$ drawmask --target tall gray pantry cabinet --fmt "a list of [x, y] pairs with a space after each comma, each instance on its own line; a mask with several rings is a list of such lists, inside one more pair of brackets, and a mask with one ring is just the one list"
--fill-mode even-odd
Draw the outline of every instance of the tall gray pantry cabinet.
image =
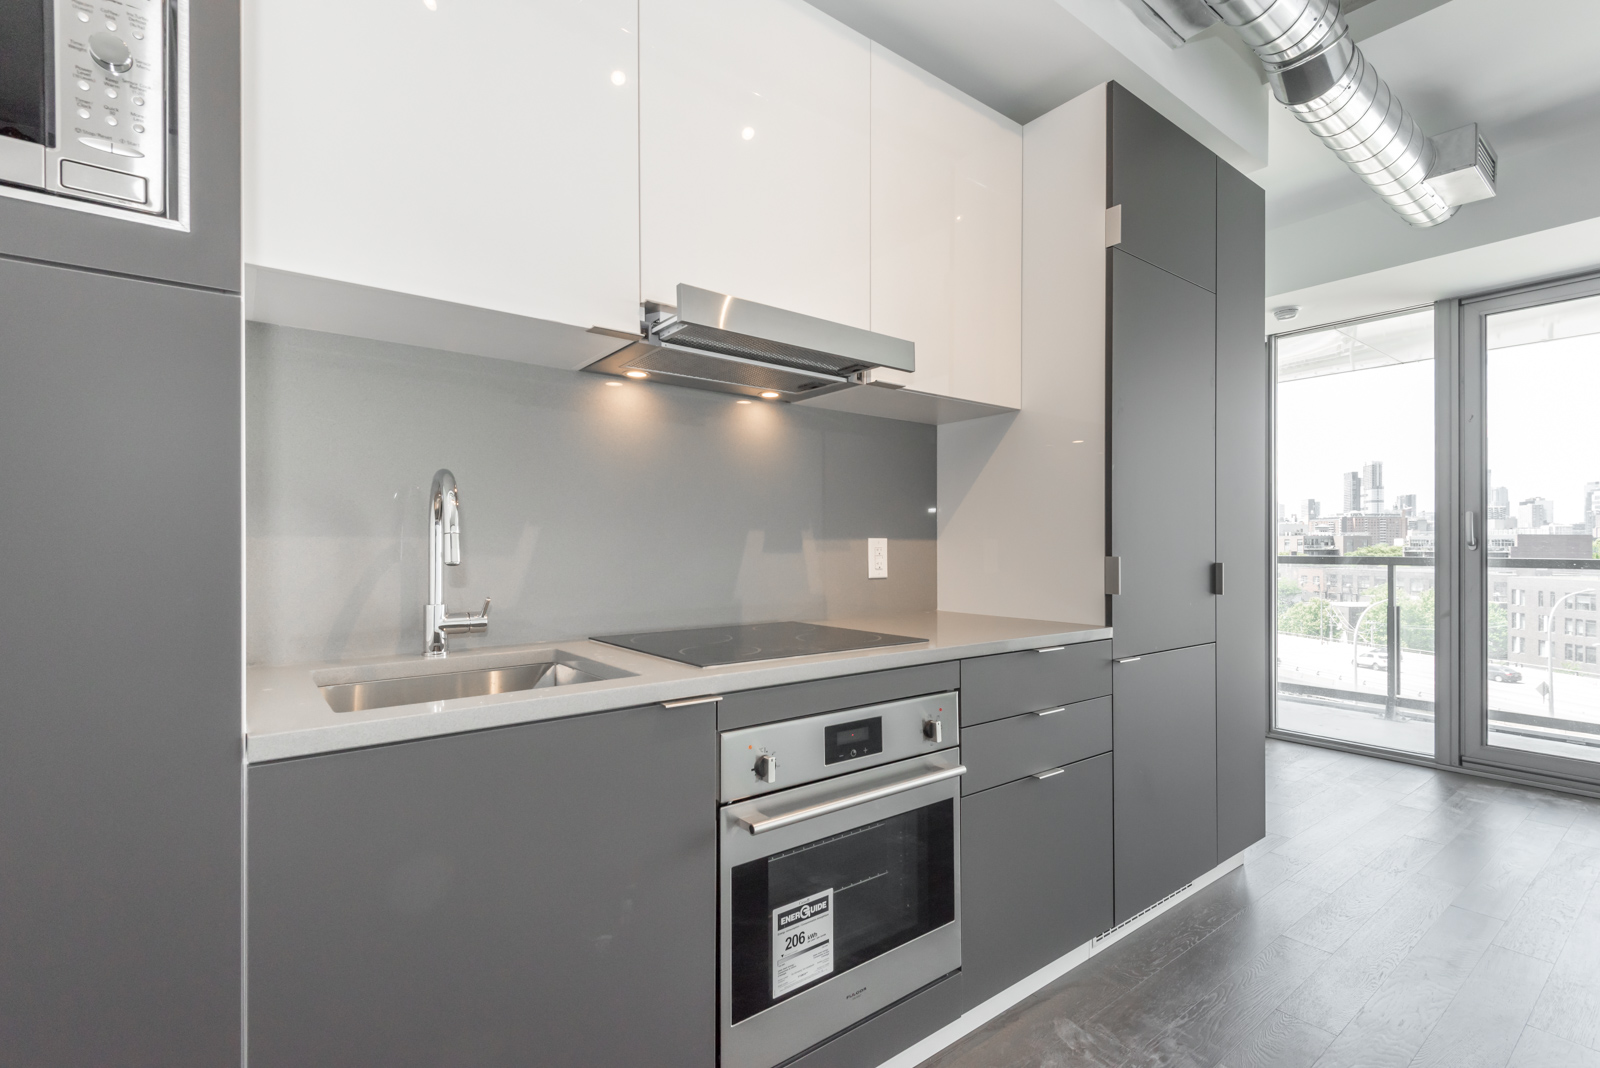
[[1117, 84], [1108, 93], [1108, 207], [1120, 206], [1121, 240], [1108, 250], [1109, 552], [1120, 580], [1107, 612], [1114, 631], [1116, 920], [1125, 921], [1264, 835], [1265, 741], [1269, 703], [1270, 522], [1267, 478], [1269, 377], [1262, 322], [1264, 288], [1264, 193], [1251, 182]]
[[236, 5], [203, 3], [190, 7], [192, 194], [187, 232], [0, 196], [0, 500], [0, 581], [11, 626], [0, 653], [0, 1061], [32, 1068], [222, 1066], [240, 1063], [241, 730], [240, 725], [240, 389], [238, 16]]

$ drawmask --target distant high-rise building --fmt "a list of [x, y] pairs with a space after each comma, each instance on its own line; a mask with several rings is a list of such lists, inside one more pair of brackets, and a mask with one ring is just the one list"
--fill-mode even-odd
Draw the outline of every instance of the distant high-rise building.
[[1362, 477], [1360, 472], [1351, 471], [1345, 473], [1342, 477], [1342, 513], [1356, 513], [1362, 511]]
[[1518, 506], [1517, 521], [1518, 529], [1530, 530], [1553, 525], [1555, 521], [1554, 502], [1547, 498], [1535, 497], [1522, 500]]
[[1300, 506], [1300, 517], [1303, 522], [1307, 522], [1320, 518], [1320, 502], [1314, 499], [1305, 499]]
[[1278, 502], [1277, 507], [1277, 518], [1280, 523], [1286, 520], [1286, 505], [1282, 502]]
[[1383, 466], [1381, 461], [1374, 461], [1364, 464], [1361, 475], [1364, 510], [1374, 514], [1383, 512], [1384, 497]]
[[1509, 518], [1511, 513], [1509, 491], [1507, 487], [1501, 486], [1491, 488], [1488, 511], [1488, 518], [1493, 519]]
[[1585, 484], [1583, 493], [1584, 515], [1584, 525], [1591, 533], [1595, 533], [1600, 526], [1600, 482], [1590, 482]]
[[1402, 512], [1412, 516], [1417, 515], [1417, 498], [1415, 494], [1398, 495], [1395, 501], [1395, 508], [1397, 512]]

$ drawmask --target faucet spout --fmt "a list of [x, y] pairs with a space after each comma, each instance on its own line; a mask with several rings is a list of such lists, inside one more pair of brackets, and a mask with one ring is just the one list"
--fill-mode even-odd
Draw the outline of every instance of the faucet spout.
[[487, 630], [490, 602], [486, 597], [481, 614], [449, 614], [444, 603], [443, 568], [461, 564], [460, 539], [460, 509], [459, 492], [453, 472], [442, 468], [434, 475], [429, 502], [430, 543], [429, 548], [429, 601], [425, 608], [425, 657], [437, 658], [448, 655], [448, 634], [481, 632]]

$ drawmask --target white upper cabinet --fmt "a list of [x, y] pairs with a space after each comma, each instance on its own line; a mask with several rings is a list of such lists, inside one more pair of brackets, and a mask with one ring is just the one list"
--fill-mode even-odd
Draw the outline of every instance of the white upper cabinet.
[[879, 46], [872, 45], [872, 329], [915, 342], [917, 371], [911, 374], [884, 370], [879, 377], [931, 395], [1015, 409], [1021, 406], [1022, 127]]
[[244, 238], [247, 263], [573, 324], [638, 329], [638, 25], [633, 0], [244, 0]]
[[671, 303], [680, 282], [864, 328], [871, 321], [871, 58], [868, 40], [800, 0], [639, 0], [640, 36], [641, 296]]

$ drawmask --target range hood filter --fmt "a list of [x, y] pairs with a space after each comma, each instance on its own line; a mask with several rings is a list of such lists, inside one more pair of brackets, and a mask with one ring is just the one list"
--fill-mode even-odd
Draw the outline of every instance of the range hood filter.
[[641, 338], [583, 369], [593, 373], [647, 378], [654, 381], [750, 396], [779, 395], [778, 399], [790, 401], [859, 385], [861, 373], [882, 367], [915, 370], [914, 345], [909, 341], [684, 285], [677, 286], [677, 306], [646, 301], [641, 310]]

